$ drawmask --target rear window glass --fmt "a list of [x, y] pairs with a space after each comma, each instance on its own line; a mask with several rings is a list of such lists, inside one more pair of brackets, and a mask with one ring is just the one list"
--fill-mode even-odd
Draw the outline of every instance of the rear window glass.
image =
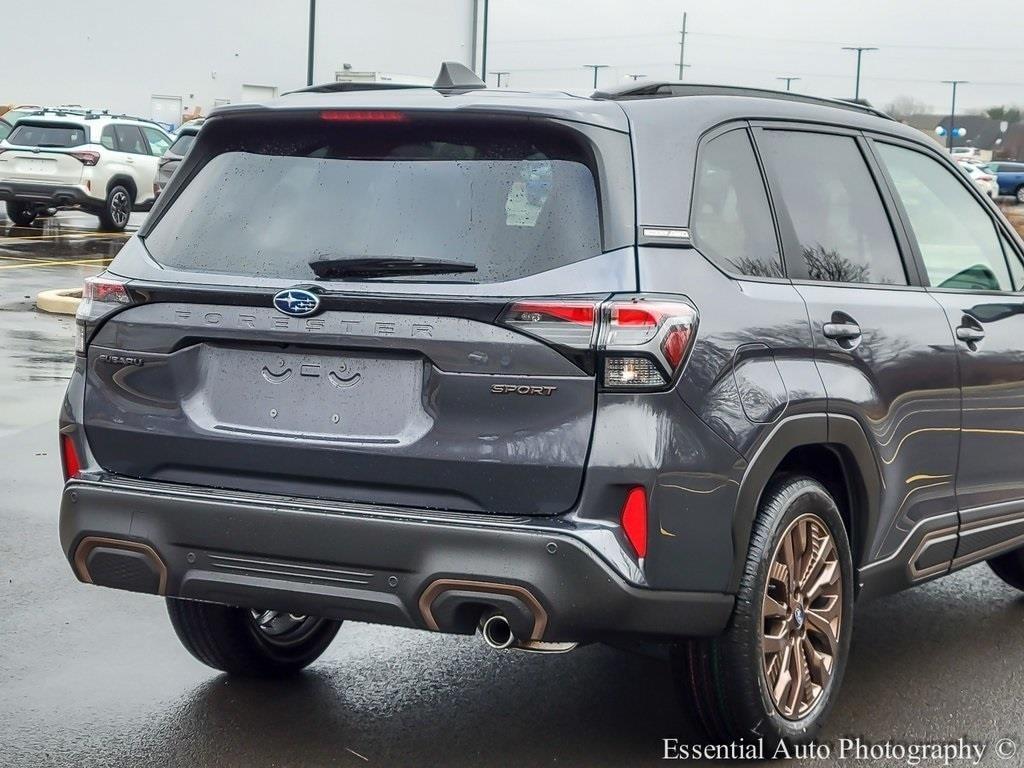
[[183, 270], [294, 279], [315, 279], [311, 262], [393, 258], [467, 263], [476, 270], [445, 274], [391, 276], [385, 279], [460, 282], [494, 282], [518, 278], [589, 258], [601, 253], [601, 231], [597, 188], [585, 149], [564, 129], [541, 128], [527, 121], [461, 121], [409, 118], [391, 123], [276, 122], [250, 127], [245, 134], [206, 131], [201, 167], [146, 236], [146, 245], [157, 262]]
[[60, 124], [61, 125], [29, 123], [22, 121], [16, 125], [8, 138], [9, 143], [19, 146], [26, 146], [63, 148], [77, 146], [87, 143], [87, 134], [83, 126]]
[[183, 157], [191, 146], [195, 138], [195, 134], [185, 134], [179, 136], [173, 143], [168, 151], [170, 153]]

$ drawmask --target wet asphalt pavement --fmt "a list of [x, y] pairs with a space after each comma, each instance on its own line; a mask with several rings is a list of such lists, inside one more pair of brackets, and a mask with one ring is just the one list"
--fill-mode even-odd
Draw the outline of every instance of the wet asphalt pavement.
[[[36, 312], [31, 298], [41, 289], [76, 286], [85, 275], [98, 272], [126, 237], [98, 235], [91, 217], [62, 214], [42, 227], [16, 229], [0, 224], [0, 482], [0, 766], [364, 766], [654, 765], [663, 753], [662, 738], [686, 736], [665, 664], [658, 659], [596, 645], [551, 657], [489, 651], [478, 639], [351, 623], [344, 626], [331, 649], [305, 673], [288, 681], [231, 680], [196, 663], [178, 644], [159, 598], [84, 586], [74, 579], [57, 542], [57, 508], [61, 483], [56, 440], [56, 413], [72, 357], [72, 319]], [[1024, 599], [980, 566], [918, 589], [858, 608], [852, 654], [843, 690], [822, 741], [859, 736], [870, 742], [999, 741], [1024, 742]], [[906, 765], [906, 761], [837, 761], [794, 761], [793, 765]], [[1022, 765], [1024, 757], [998, 760], [991, 745], [982, 765]]]

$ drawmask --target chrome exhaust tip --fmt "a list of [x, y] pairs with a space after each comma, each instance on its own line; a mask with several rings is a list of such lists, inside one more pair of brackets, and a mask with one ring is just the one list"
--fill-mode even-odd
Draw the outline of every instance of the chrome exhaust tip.
[[502, 650], [510, 648], [516, 640], [506, 617], [498, 613], [494, 613], [485, 618], [480, 625], [481, 634], [487, 645], [496, 650]]

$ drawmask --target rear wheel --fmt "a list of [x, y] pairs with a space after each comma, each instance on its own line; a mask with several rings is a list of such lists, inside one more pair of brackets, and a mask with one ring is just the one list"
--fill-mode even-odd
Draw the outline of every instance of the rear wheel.
[[6, 204], [6, 209], [7, 217], [18, 226], [28, 226], [32, 223], [36, 216], [34, 209], [23, 203], [9, 200]]
[[132, 198], [127, 188], [121, 185], [115, 185], [109, 191], [104, 206], [99, 213], [100, 222], [103, 229], [113, 231], [123, 231], [127, 225], [132, 209]]
[[1024, 547], [990, 559], [988, 563], [993, 572], [1009, 585], [1024, 592]]
[[753, 531], [747, 560], [730, 626], [722, 636], [711, 640], [691, 641], [673, 650], [674, 674], [683, 705], [702, 737], [716, 743], [763, 738], [766, 744], [802, 744], [814, 739], [832, 707], [843, 676], [852, 628], [852, 560], [846, 531], [834, 500], [820, 483], [807, 477], [784, 477], [766, 491]]
[[327, 649], [341, 626], [342, 622], [276, 611], [253, 610], [216, 604], [169, 598], [167, 602], [169, 616], [178, 638], [189, 652], [201, 662], [221, 671], [244, 676], [280, 676], [296, 673], [314, 661]]

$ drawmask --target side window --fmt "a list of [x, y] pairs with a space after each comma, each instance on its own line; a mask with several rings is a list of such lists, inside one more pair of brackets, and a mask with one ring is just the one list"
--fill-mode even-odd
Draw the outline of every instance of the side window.
[[894, 184], [911, 224], [931, 286], [975, 290], [1014, 290], [995, 223], [981, 204], [955, 175], [935, 159], [923, 153], [894, 145], [878, 142], [876, 146]]
[[852, 137], [794, 131], [765, 130], [757, 139], [779, 189], [779, 196], [792, 224], [800, 251], [795, 255], [787, 254], [791, 277], [836, 282], [907, 285], [907, 278], [892, 228], [875, 184], [856, 141]]
[[1000, 240], [1009, 266], [1011, 277], [1012, 290], [1017, 291], [1024, 290], [1024, 261], [1022, 261], [1021, 255], [1004, 234], [1000, 233]]
[[113, 125], [108, 125], [103, 128], [100, 139], [100, 144], [104, 147], [111, 150], [116, 150], [117, 148], [115, 140], [114, 127]]
[[167, 137], [157, 129], [148, 127], [142, 127], [142, 130], [148, 142], [152, 154], [160, 158], [166, 151], [171, 143]]
[[140, 129], [134, 125], [115, 125], [115, 132], [117, 137], [120, 150], [131, 154], [148, 155], [149, 153], [148, 145], [145, 141]]
[[765, 188], [747, 131], [742, 129], [729, 132], [713, 139], [702, 150], [694, 189], [694, 205], [690, 223], [695, 244], [702, 254], [727, 271], [750, 276], [783, 277], [780, 254]]

